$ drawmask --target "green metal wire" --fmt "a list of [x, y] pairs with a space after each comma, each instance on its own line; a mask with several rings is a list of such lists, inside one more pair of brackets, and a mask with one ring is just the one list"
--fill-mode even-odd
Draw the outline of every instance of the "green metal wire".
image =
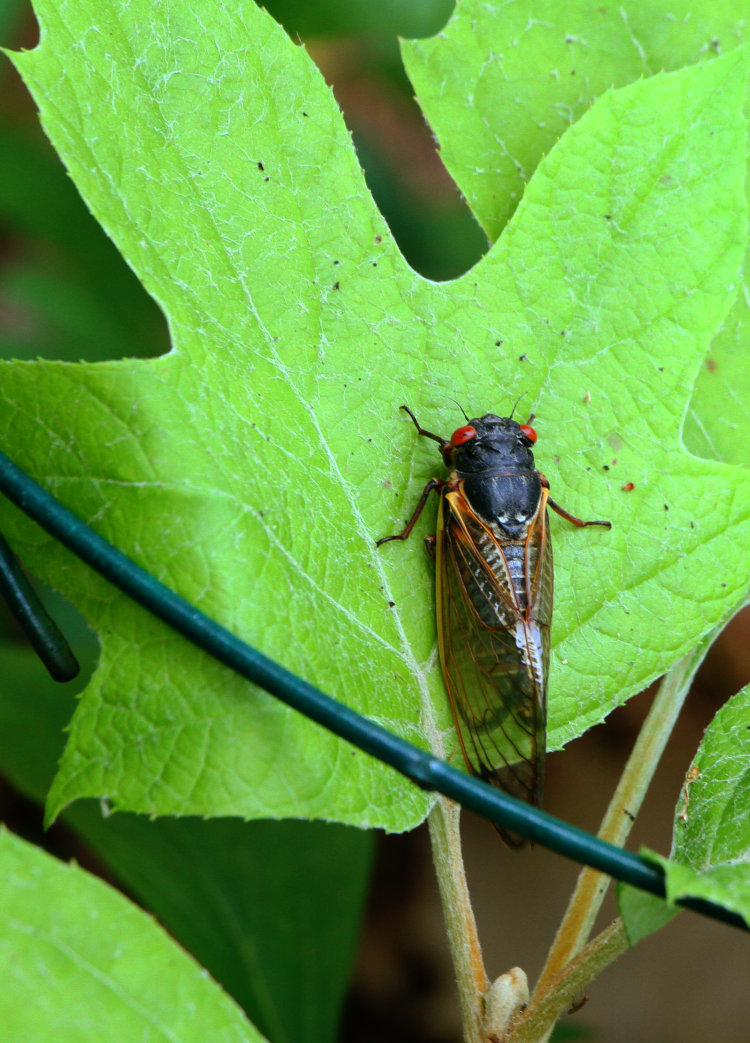
[[0, 594], [5, 600], [18, 623], [25, 633], [32, 646], [54, 680], [62, 682], [70, 681], [78, 675], [80, 667], [65, 637], [47, 611], [25, 575], [18, 560], [4, 537], [0, 533]]
[[[577, 862], [582, 863], [659, 897], [665, 897], [664, 871], [636, 854], [608, 843], [469, 776], [402, 739], [330, 697], [260, 653], [179, 596], [92, 530], [0, 452], [0, 491], [52, 535], [120, 589], [206, 652], [299, 712], [365, 752], [386, 763], [426, 790], [438, 792], [485, 818]], [[743, 917], [704, 900], [688, 898], [678, 904], [722, 921], [748, 930]]]

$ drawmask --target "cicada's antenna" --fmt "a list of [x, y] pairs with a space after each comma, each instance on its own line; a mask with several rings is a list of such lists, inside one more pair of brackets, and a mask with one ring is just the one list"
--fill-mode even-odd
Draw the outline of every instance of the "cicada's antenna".
[[453, 398], [449, 399], [454, 402], [457, 406], [468, 423], [470, 419], [465, 410], [457, 400]]
[[520, 401], [523, 396], [523, 392], [517, 399], [515, 402], [509, 417], [509, 419], [513, 419], [515, 411]]

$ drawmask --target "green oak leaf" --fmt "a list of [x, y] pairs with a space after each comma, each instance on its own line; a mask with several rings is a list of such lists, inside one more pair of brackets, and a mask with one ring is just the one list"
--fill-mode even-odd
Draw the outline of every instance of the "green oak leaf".
[[[402, 42], [402, 55], [421, 106], [440, 143], [442, 159], [491, 240], [496, 239], [517, 206], [539, 162], [560, 137], [611, 86], [621, 87], [662, 70], [674, 70], [726, 53], [748, 40], [747, 9], [742, 0], [699, 7], [687, 0], [657, 0], [646, 5], [636, 0], [606, 6], [592, 0], [575, 0], [562, 6], [553, 0], [459, 0], [446, 27], [432, 39]], [[750, 468], [750, 457], [742, 432], [746, 430], [750, 411], [750, 367], [747, 362], [747, 345], [750, 341], [750, 283], [745, 275], [744, 286], [713, 343], [685, 418], [684, 441], [694, 454]]]
[[215, 1040], [221, 1043], [249, 1043], [263, 1040], [238, 1007], [178, 945], [147, 915], [111, 887], [72, 864], [63, 864], [4, 830], [0, 832], [0, 961], [6, 985], [0, 992], [0, 1011], [4, 1040], [34, 1043], [63, 1038], [89, 1043], [105, 1040], [179, 1040], [183, 1043]]
[[750, 468], [750, 454], [745, 433], [750, 425], [750, 366], [748, 362], [748, 344], [750, 340], [750, 310], [747, 305], [750, 297], [747, 273], [750, 269], [746, 258], [743, 280], [743, 289], [711, 347], [711, 351], [700, 372], [685, 420], [684, 441], [690, 451], [702, 457]]
[[421, 107], [441, 145], [441, 157], [490, 239], [495, 241], [519, 203], [537, 165], [565, 131], [586, 113], [593, 101], [611, 87], [620, 87], [663, 71], [673, 71], [729, 51], [747, 38], [747, 11], [741, 0], [732, 0], [720, 7], [699, 9], [687, 0], [655, 0], [647, 5], [631, 0], [608, 7], [592, 0], [572, 0], [562, 8], [553, 0], [457, 0], [453, 15], [443, 30], [432, 38], [401, 41], [402, 55]]
[[[720, 709], [707, 729], [690, 769], [676, 807], [672, 849], [669, 860], [648, 850], [643, 853], [664, 868], [667, 891], [667, 905], [672, 907], [679, 898], [692, 897], [708, 900], [739, 914], [750, 925], [750, 689], [748, 685]], [[629, 888], [623, 888], [628, 900], [620, 908], [629, 936], [636, 939], [660, 927], [661, 910], [656, 910], [656, 922], [651, 919], [653, 910], [647, 898]]]
[[[43, 31], [40, 49], [13, 58], [38, 102], [45, 127], [90, 207], [167, 315], [174, 347], [164, 358], [91, 364], [27, 363], [3, 367], [2, 445], [78, 514], [171, 586], [284, 665], [393, 730], [440, 753], [455, 753], [456, 742], [436, 665], [432, 566], [415, 538], [433, 523], [421, 521], [412, 543], [375, 549], [374, 538], [398, 530], [440, 460], [396, 408], [405, 400], [430, 429], [448, 433], [461, 421], [455, 398], [473, 413], [535, 410], [539, 418], [537, 458], [557, 501], [576, 514], [613, 520], [613, 531], [573, 531], [555, 518], [557, 585], [549, 728], [552, 749], [581, 733], [682, 655], [744, 595], [750, 482], [743, 470], [689, 456], [680, 440], [682, 417], [703, 354], [733, 301], [746, 239], [744, 192], [746, 57], [740, 53], [606, 94], [561, 140], [539, 167], [512, 222], [481, 264], [450, 284], [429, 283], [407, 268], [369, 195], [334, 100], [309, 58], [258, 8], [227, 11], [217, 0], [200, 4], [38, 2]], [[115, 592], [8, 508], [2, 522], [29, 565], [75, 600], [101, 635], [102, 658], [77, 710], [49, 805], [52, 815], [76, 797], [107, 794], [117, 808], [153, 813], [317, 817], [394, 829], [410, 828], [423, 818], [431, 798], [216, 665]]]

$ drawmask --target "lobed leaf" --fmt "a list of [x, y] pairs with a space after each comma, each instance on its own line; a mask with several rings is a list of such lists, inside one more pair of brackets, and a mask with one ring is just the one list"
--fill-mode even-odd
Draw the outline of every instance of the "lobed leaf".
[[[630, 0], [613, 6], [585, 0], [566, 3], [563, 11], [553, 0], [459, 0], [446, 27], [431, 39], [402, 42], [402, 54], [419, 102], [439, 142], [442, 159], [490, 239], [496, 240], [518, 205], [539, 163], [566, 130], [585, 114], [593, 102], [611, 87], [622, 87], [649, 76], [712, 59], [747, 42], [747, 12], [742, 0], [699, 7], [687, 0], [657, 0], [646, 5]], [[750, 327], [748, 280], [744, 277], [744, 286], [712, 344], [685, 418], [684, 443], [696, 455], [750, 468], [750, 460], [742, 433], [747, 427], [749, 397], [747, 355]]]
[[[745, 594], [750, 483], [743, 470], [690, 457], [681, 442], [682, 417], [701, 359], [734, 300], [746, 239], [744, 192], [746, 58], [743, 52], [608, 93], [568, 131], [536, 171], [512, 222], [481, 264], [453, 283], [431, 284], [408, 269], [371, 201], [334, 99], [312, 63], [259, 8], [177, 1], [155, 8], [144, 0], [40, 0], [41, 46], [13, 59], [39, 103], [43, 123], [85, 199], [168, 317], [174, 348], [162, 359], [89, 364], [17, 363], [3, 367], [2, 445], [77, 513], [185, 596], [288, 667], [397, 732], [442, 754], [456, 747], [436, 665], [431, 566], [417, 543], [374, 548], [374, 538], [398, 530], [437, 461], [396, 410], [406, 400], [430, 429], [449, 432], [456, 423], [455, 397], [475, 413], [532, 409], [539, 415], [537, 459], [558, 501], [574, 513], [612, 519], [613, 532], [567, 532], [556, 520], [557, 600], [550, 706], [550, 746], [575, 737], [669, 666]], [[76, 600], [101, 635], [102, 660], [79, 705], [49, 805], [50, 815], [81, 795], [107, 795], [116, 807], [149, 813], [315, 817], [400, 830], [418, 823], [431, 798], [212, 663], [43, 538], [13, 510], [3, 509], [3, 524], [32, 567]]]

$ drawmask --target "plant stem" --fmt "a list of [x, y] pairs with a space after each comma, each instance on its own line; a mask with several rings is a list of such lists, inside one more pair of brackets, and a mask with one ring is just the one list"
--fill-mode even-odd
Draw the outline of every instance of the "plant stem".
[[[663, 679], [602, 822], [598, 835], [603, 839], [622, 846], [629, 833], [697, 670], [720, 628], [713, 630], [693, 649], [673, 666]], [[543, 1001], [553, 984], [585, 944], [608, 887], [611, 878], [595, 870], [584, 868], [579, 875], [577, 884], [532, 997], [530, 1008]]]
[[537, 1043], [546, 1038], [558, 1019], [582, 993], [586, 985], [629, 947], [622, 920], [618, 918], [586, 946], [564, 969], [560, 975], [549, 979], [549, 986], [541, 999], [531, 1003], [518, 1018], [510, 1034], [506, 1037], [507, 1043]]
[[462, 859], [459, 821], [460, 806], [441, 796], [428, 817], [433, 857], [442, 903], [451, 953], [457, 980], [465, 1043], [487, 1043], [482, 1030], [483, 1016], [483, 997], [489, 986], [483, 962]]

